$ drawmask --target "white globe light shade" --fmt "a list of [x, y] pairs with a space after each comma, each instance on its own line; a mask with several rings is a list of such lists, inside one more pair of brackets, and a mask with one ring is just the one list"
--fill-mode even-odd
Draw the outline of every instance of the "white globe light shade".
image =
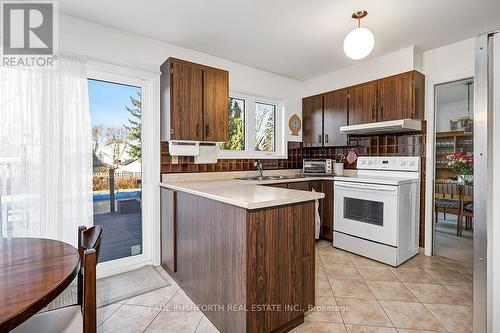
[[362, 59], [370, 54], [374, 47], [374, 37], [373, 33], [369, 30], [365, 28], [358, 28], [353, 30], [346, 36], [344, 40], [343, 47], [345, 54], [350, 58], [356, 60]]

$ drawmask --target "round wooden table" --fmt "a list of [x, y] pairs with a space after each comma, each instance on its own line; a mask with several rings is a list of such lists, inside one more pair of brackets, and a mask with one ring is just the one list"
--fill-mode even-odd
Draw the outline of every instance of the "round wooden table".
[[64, 291], [77, 275], [79, 268], [79, 257], [78, 250], [74, 247], [61, 241], [33, 238], [0, 238], [0, 332], [8, 331], [14, 328], [38, 312]]

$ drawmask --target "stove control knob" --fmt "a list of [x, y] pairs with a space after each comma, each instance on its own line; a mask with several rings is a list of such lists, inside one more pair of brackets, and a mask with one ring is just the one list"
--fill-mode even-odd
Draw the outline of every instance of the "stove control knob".
[[405, 161], [401, 161], [400, 164], [401, 166], [405, 166], [406, 162]]
[[409, 164], [409, 166], [414, 166], [415, 164], [415, 162], [411, 161], [407, 164]]

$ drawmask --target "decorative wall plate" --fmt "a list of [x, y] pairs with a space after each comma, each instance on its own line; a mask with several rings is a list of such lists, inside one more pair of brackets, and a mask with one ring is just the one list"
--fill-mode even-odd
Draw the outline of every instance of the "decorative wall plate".
[[296, 113], [289, 118], [289, 128], [291, 131], [291, 135], [298, 136], [301, 129], [301, 122], [300, 118]]

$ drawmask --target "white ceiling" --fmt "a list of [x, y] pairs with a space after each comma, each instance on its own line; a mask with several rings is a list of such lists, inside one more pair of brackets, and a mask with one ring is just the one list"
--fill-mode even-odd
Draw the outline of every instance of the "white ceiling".
[[349, 16], [358, 9], [368, 10], [369, 15], [362, 21], [362, 25], [372, 30], [375, 36], [375, 48], [370, 57], [374, 57], [413, 45], [424, 51], [475, 36], [480, 33], [500, 28], [500, 0], [494, 0], [299, 0], [153, 0], [149, 1], [127, 0], [60, 0], [59, 5], [61, 12], [94, 22], [132, 32], [276, 73], [303, 80], [318, 76], [356, 63], [344, 55], [342, 45], [345, 35], [355, 27], [356, 22]]

